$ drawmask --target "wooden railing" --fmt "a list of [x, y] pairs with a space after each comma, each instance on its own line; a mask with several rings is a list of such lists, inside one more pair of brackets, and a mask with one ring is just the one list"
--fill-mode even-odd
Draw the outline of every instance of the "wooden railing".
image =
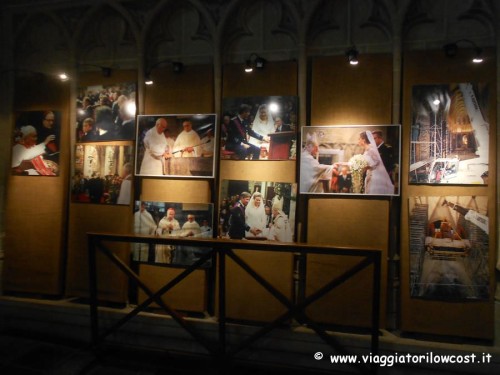
[[[147, 308], [152, 303], [156, 303], [199, 343], [204, 347], [212, 358], [224, 362], [233, 359], [237, 353], [247, 348], [273, 330], [279, 328], [292, 319], [312, 330], [339, 354], [351, 354], [321, 324], [314, 321], [306, 314], [305, 310], [326, 294], [369, 266], [373, 265], [373, 279], [370, 332], [371, 336], [370, 353], [377, 354], [379, 346], [379, 331], [381, 280], [381, 251], [371, 249], [345, 248], [297, 243], [283, 243], [277, 242], [216, 239], [205, 239], [165, 238], [130, 234], [88, 233], [89, 259], [89, 279], [91, 334], [92, 345], [96, 347], [105, 342], [106, 337], [119, 330], [122, 326]], [[239, 250], [255, 250], [269, 252], [293, 253], [302, 259], [301, 272], [307, 272], [304, 260], [308, 254], [323, 254], [340, 256], [359, 257], [360, 261], [340, 275], [333, 278], [323, 287], [306, 297], [291, 300], [282, 293], [237, 255]], [[273, 296], [286, 307], [286, 311], [271, 322], [262, 324], [257, 331], [236, 345], [227, 345], [226, 297], [226, 261], [227, 257], [234, 261]], [[156, 291], [151, 290], [141, 278], [104, 243], [107, 242], [146, 243], [152, 248], [157, 244], [194, 246], [212, 249], [205, 253], [193, 264], [185, 267], [183, 271]], [[165, 302], [162, 296], [194, 271], [198, 269], [209, 259], [215, 260], [217, 264], [218, 279], [216, 291], [218, 302], [218, 312], [217, 317], [218, 331], [217, 340], [205, 337], [193, 324]], [[99, 309], [96, 256], [98, 251], [102, 253], [127, 276], [130, 281], [145, 292], [147, 298], [111, 326], [101, 331], [99, 325]], [[352, 365], [362, 373], [372, 373], [376, 371], [375, 367], [358, 363]], [[360, 303], [360, 309], [367, 307]]]

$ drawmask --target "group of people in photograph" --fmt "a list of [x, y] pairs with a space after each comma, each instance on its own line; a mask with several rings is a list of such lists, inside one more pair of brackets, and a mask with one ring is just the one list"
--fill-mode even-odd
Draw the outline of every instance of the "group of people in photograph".
[[59, 175], [59, 125], [54, 111], [48, 110], [49, 111], [29, 112], [20, 115], [19, 123], [14, 132], [14, 144], [12, 150], [11, 171], [13, 175], [32, 175], [55, 176]]
[[76, 138], [77, 142], [88, 142], [118, 140], [133, 140], [135, 136], [135, 84], [124, 84], [120, 85], [99, 88], [98, 90], [91, 88], [81, 92], [77, 99], [77, 119]]
[[283, 197], [276, 196], [271, 200], [266, 200], [261, 192], [256, 191], [252, 194], [245, 191], [236, 196], [222, 200], [220, 211], [220, 230], [223, 236], [235, 239], [272, 240], [283, 242], [293, 242], [293, 230], [288, 217], [283, 210]]
[[[195, 213], [182, 211], [181, 215], [186, 218], [182, 226], [178, 219], [179, 214], [174, 207], [167, 208], [163, 216], [153, 207], [152, 214], [148, 209], [148, 204], [145, 202], [139, 202], [139, 208], [134, 214], [134, 234], [152, 235], [160, 237], [187, 237], [212, 238], [213, 231], [207, 218], [202, 218], [201, 225], [197, 220]], [[139, 243], [134, 245], [133, 256], [134, 261], [186, 265], [191, 264], [197, 260], [199, 255], [207, 251], [208, 249], [191, 246], [178, 246], [159, 244], [154, 245], [154, 254], [149, 252], [149, 246], [143, 243]]]
[[322, 164], [319, 160], [320, 145], [315, 133], [309, 135], [305, 141], [301, 156], [300, 181], [301, 192], [312, 193], [341, 193], [348, 194], [353, 193], [391, 195], [395, 193], [393, 174], [395, 166], [395, 156], [392, 146], [384, 142], [382, 130], [367, 130], [359, 133], [357, 144], [363, 153], [356, 154], [346, 162], [337, 162], [330, 164]]
[[168, 123], [167, 118], [158, 116], [153, 127], [144, 129], [139, 138], [139, 143], [142, 149], [138, 155], [140, 162], [139, 174], [144, 175], [166, 175], [170, 174], [166, 165], [167, 160], [174, 158], [213, 157], [215, 141], [214, 138], [214, 130], [212, 124], [207, 124], [200, 134], [193, 128], [193, 121], [189, 118], [181, 119], [182, 129], [177, 135], [173, 135]]
[[117, 173], [101, 176], [99, 172], [94, 171], [90, 176], [86, 176], [81, 170], [77, 170], [74, 175], [72, 183], [72, 202], [104, 204], [120, 204], [125, 205], [130, 203], [132, 191], [133, 175], [133, 166], [131, 162], [125, 162], [121, 169], [121, 173]]
[[[221, 128], [222, 152], [228, 152], [234, 155], [236, 159], [245, 160], [265, 160], [269, 158], [270, 144], [271, 139], [270, 134], [289, 131], [295, 131], [296, 127], [296, 118], [293, 111], [289, 108], [287, 114], [274, 113], [271, 109], [271, 105], [265, 104], [258, 104], [255, 108], [248, 104], [243, 103], [239, 105], [237, 113], [233, 116], [229, 113], [224, 114]], [[290, 143], [290, 150], [286, 158], [295, 159], [295, 152], [292, 143]], [[288, 109], [284, 107], [284, 112]]]

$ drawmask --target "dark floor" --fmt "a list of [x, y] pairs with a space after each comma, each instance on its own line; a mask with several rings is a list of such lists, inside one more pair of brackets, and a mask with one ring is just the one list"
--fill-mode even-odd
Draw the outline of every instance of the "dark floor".
[[249, 364], [237, 364], [221, 366], [221, 364], [207, 358], [184, 357], [164, 352], [142, 351], [123, 348], [114, 348], [107, 346], [98, 351], [90, 348], [81, 343], [69, 342], [62, 342], [52, 339], [31, 336], [21, 333], [0, 333], [0, 374], [5, 375], [124, 375], [158, 375], [162, 374], [177, 375], [199, 374], [208, 375], [230, 374], [245, 375], [285, 374], [290, 375], [307, 375], [312, 374], [303, 370], [278, 368], [264, 368]]

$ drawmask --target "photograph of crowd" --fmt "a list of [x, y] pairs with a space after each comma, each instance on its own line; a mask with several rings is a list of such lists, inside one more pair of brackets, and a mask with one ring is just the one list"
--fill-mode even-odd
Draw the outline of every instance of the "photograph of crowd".
[[224, 98], [223, 103], [223, 114], [221, 124], [221, 159], [244, 160], [294, 160], [296, 156], [297, 113], [298, 98], [294, 96], [275, 96], [259, 97], [246, 97]]
[[342, 194], [375, 195], [399, 195], [400, 137], [400, 125], [357, 125], [355, 126], [310, 126], [302, 128], [302, 146], [300, 166], [300, 192], [304, 194]]
[[129, 82], [111, 85], [99, 85], [84, 87], [79, 89], [76, 104], [76, 111], [77, 115], [76, 124], [76, 142], [91, 142], [121, 140], [133, 140], [135, 136], [136, 91], [136, 84]]
[[136, 175], [149, 176], [214, 177], [216, 119], [216, 114], [170, 114], [166, 115], [137, 115], [137, 131], [136, 164], [135, 169]]
[[[213, 238], [213, 204], [197, 203], [136, 201], [134, 207], [133, 233], [138, 234], [162, 237]], [[183, 266], [188, 266], [199, 260], [200, 255], [210, 252], [211, 248], [187, 246], [157, 244], [151, 247], [145, 243], [133, 244], [133, 260], [137, 262], [168, 264]], [[210, 260], [203, 266], [211, 266]]]
[[412, 297], [439, 300], [463, 301], [470, 300], [488, 300], [489, 296], [490, 275], [489, 266], [489, 235], [488, 196], [418, 196], [410, 198], [409, 205], [410, 253], [410, 292]]
[[409, 183], [420, 184], [476, 184], [487, 185], [488, 181], [489, 147], [489, 135], [488, 102], [491, 95], [487, 84], [457, 83], [459, 84], [427, 85], [414, 86], [412, 92], [412, 115], [410, 149]]
[[61, 113], [57, 111], [49, 110], [44, 111], [29, 111], [16, 113], [16, 117], [13, 134], [13, 142], [11, 160], [11, 171], [12, 175], [28, 176], [59, 176], [60, 135]]
[[293, 242], [295, 229], [296, 191], [296, 184], [275, 182], [232, 180], [223, 180], [221, 184], [221, 190], [219, 213], [219, 233], [222, 238], [259, 240], [268, 240], [284, 242]]
[[77, 144], [75, 154], [74, 174], [71, 186], [71, 194], [73, 202], [102, 204], [114, 204], [127, 205], [131, 203], [131, 199], [133, 180], [133, 150], [132, 146], [103, 145], [95, 144], [90, 145], [82, 144]]

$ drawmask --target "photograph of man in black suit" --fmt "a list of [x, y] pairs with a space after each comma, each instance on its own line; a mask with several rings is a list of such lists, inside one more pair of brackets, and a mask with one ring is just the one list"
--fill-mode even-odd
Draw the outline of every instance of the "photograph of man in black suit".
[[394, 160], [394, 151], [392, 146], [384, 142], [383, 133], [381, 130], [373, 130], [372, 134], [378, 149], [380, 155], [386, 169], [392, 182], [394, 183], [393, 174], [394, 169], [395, 165]]
[[253, 130], [247, 120], [250, 114], [251, 107], [246, 104], [241, 104], [238, 111], [238, 115], [231, 119], [227, 131], [227, 137], [225, 147], [226, 150], [235, 152], [239, 159], [245, 159], [251, 155], [252, 160], [258, 160], [260, 155], [260, 148], [254, 145], [249, 142], [249, 137], [253, 137], [262, 141], [269, 142], [270, 140], [268, 136], [264, 136], [257, 133]]

